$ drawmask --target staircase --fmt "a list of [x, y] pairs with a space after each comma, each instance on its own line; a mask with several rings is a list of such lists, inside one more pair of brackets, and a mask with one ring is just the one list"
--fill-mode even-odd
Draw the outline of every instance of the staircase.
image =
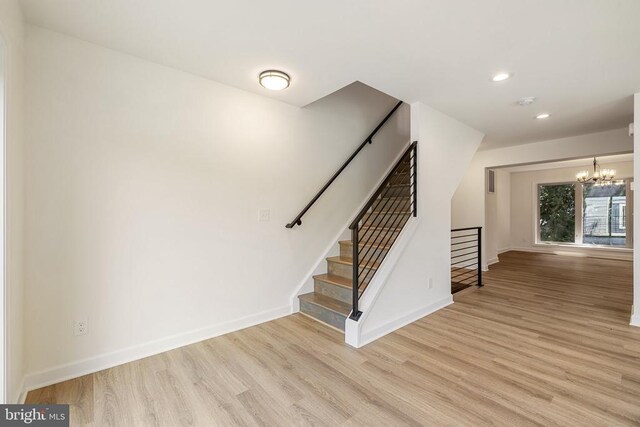
[[[407, 221], [413, 213], [414, 203], [412, 185], [412, 151], [408, 150], [397, 164], [379, 189], [367, 209], [361, 215], [362, 221], [356, 222], [359, 260], [358, 270], [358, 295], [362, 294]], [[352, 311], [354, 294], [353, 285], [354, 268], [353, 263], [354, 249], [352, 240], [340, 241], [340, 256], [327, 258], [327, 273], [314, 276], [314, 292], [299, 295], [300, 312], [344, 332], [346, 319]]]

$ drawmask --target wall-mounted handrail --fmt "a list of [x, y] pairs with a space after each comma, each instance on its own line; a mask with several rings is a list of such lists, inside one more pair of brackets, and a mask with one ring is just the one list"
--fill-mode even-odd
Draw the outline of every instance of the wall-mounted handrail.
[[359, 146], [340, 168], [338, 170], [302, 210], [290, 223], [286, 225], [286, 228], [292, 228], [296, 225], [302, 225], [302, 218], [306, 213], [351, 162], [367, 144], [371, 144], [373, 138], [383, 126], [402, 104], [404, 102], [399, 101], [395, 106]]

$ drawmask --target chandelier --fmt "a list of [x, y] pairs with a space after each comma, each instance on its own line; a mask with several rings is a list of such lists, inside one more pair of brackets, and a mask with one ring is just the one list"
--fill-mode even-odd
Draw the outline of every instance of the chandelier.
[[601, 169], [598, 163], [596, 158], [594, 156], [593, 163], [593, 174], [590, 176], [589, 172], [585, 170], [578, 173], [576, 176], [577, 181], [581, 183], [587, 183], [591, 182], [597, 185], [611, 185], [613, 179], [615, 175], [615, 170], [611, 169]]

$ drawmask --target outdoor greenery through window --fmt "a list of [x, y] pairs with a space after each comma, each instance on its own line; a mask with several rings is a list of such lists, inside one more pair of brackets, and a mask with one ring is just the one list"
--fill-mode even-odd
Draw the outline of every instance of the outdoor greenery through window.
[[631, 215], [630, 206], [627, 202], [627, 191], [628, 181], [620, 180], [606, 185], [570, 183], [544, 184], [538, 186], [539, 210], [538, 238], [540, 242], [589, 244], [624, 247], [628, 246], [627, 235], [627, 218]]
[[546, 242], [575, 242], [575, 214], [576, 210], [575, 195], [575, 184], [559, 184], [557, 185], [542, 185], [539, 187], [540, 213], [540, 240]]

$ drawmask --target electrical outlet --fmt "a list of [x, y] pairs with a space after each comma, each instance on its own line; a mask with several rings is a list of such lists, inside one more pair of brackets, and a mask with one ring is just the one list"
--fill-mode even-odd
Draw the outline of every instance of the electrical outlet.
[[84, 335], [88, 333], [88, 321], [85, 319], [81, 319], [79, 320], [74, 320], [73, 331], [75, 336], [79, 336]]
[[262, 209], [264, 210], [260, 210], [260, 214], [259, 218], [260, 222], [266, 222], [270, 221], [270, 210], [268, 209]]

